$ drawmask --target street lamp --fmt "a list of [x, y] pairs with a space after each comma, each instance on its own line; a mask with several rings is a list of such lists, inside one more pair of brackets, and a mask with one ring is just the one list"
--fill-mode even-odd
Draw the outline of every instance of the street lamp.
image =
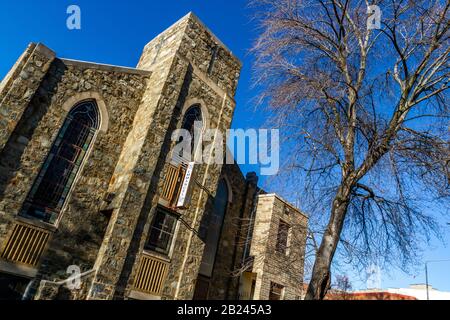
[[433, 260], [425, 261], [425, 265], [426, 281], [426, 286], [427, 300], [429, 300], [429, 293], [428, 276], [428, 263], [433, 263], [446, 262], [450, 262], [450, 259], [445, 259], [447, 260]]

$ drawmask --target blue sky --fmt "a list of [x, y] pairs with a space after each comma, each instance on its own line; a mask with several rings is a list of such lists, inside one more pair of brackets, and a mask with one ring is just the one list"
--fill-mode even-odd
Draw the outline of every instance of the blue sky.
[[[252, 58], [247, 52], [257, 35], [255, 24], [251, 21], [252, 13], [245, 0], [150, 0], [109, 1], [103, 0], [40, 0], [23, 0], [19, 1], [1, 1], [0, 7], [0, 80], [5, 75], [26, 47], [29, 42], [42, 42], [56, 52], [59, 57], [133, 67], [137, 64], [140, 55], [145, 44], [162, 31], [190, 11], [194, 12], [244, 63], [236, 99], [237, 107], [233, 124], [233, 128], [257, 128], [263, 125], [265, 120], [262, 112], [256, 113], [252, 100], [257, 93], [251, 89], [251, 68]], [[390, 270], [390, 274], [383, 272], [382, 279], [382, 287], [404, 287], [414, 283], [423, 283], [425, 279], [423, 267], [419, 265], [416, 277], [407, 275], [398, 270]], [[430, 264], [430, 284], [442, 290], [450, 291], [450, 262]], [[82, 30], [70, 30], [66, 29], [67, 7], [73, 4], [80, 6], [82, 15]], [[425, 251], [424, 260], [450, 259], [450, 249], [438, 241], [433, 239], [432, 246]], [[364, 281], [357, 281], [359, 275], [349, 272], [355, 288], [364, 288]], [[450, 240], [450, 225], [444, 235], [446, 241]], [[256, 168], [249, 166], [243, 166], [245, 172]]]

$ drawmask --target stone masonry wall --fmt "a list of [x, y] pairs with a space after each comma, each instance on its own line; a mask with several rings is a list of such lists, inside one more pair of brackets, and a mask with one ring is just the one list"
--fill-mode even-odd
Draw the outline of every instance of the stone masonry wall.
[[[192, 47], [198, 50], [208, 51], [207, 44], [213, 37], [207, 32], [190, 33], [190, 38], [186, 37], [193, 24], [202, 28], [195, 16], [189, 14], [148, 44], [145, 49], [139, 64], [139, 68], [154, 70], [160, 59], [165, 59], [174, 53], [179, 61], [185, 61], [188, 66], [178, 101], [171, 114], [173, 118], [173, 126], [169, 126], [172, 130], [181, 127], [182, 111], [194, 104], [198, 103], [202, 106], [204, 120], [210, 129], [218, 129], [223, 133], [230, 127], [235, 105], [233, 97], [226, 91], [219, 86], [220, 80], [213, 78], [202, 70], [201, 65], [212, 58], [204, 56], [202, 62], [192, 58], [191, 53], [187, 53], [186, 48]], [[193, 295], [198, 272], [203, 254], [204, 244], [197, 234], [204, 215], [205, 208], [211, 205], [221, 173], [221, 165], [198, 164], [197, 179], [205, 188], [194, 187], [189, 208], [185, 210], [178, 210], [184, 223], [180, 223], [175, 239], [174, 249], [169, 258], [170, 262], [169, 272], [163, 288], [163, 299], [191, 299]], [[142, 219], [142, 223], [137, 225], [137, 229], [143, 231], [139, 238], [135, 235], [139, 246], [132, 251], [136, 258], [130, 260], [129, 265], [133, 265], [127, 284], [126, 295], [132, 290], [134, 281], [144, 245], [148, 237], [148, 233], [158, 200], [158, 194], [164, 177], [165, 167], [169, 160], [171, 142], [167, 141], [162, 148], [160, 159], [164, 160], [158, 171], [154, 171], [153, 178], [160, 183], [155, 183], [156, 189], [150, 189], [147, 195], [148, 201], [146, 219]], [[168, 78], [177, 80], [183, 73], [178, 71]], [[170, 43], [177, 43], [181, 39], [178, 51]], [[234, 70], [233, 74], [239, 73], [239, 63], [235, 63], [238, 69]], [[238, 61], [233, 57], [228, 55], [227, 59]]]
[[55, 57], [54, 53], [43, 45], [31, 43], [27, 48], [10, 71], [3, 80], [0, 85], [0, 150], [2, 150], [10, 137], [25, 110], [37, 89]]
[[[96, 137], [74, 184], [57, 226], [50, 226], [38, 221], [26, 219], [27, 223], [38, 225], [53, 232], [48, 248], [43, 254], [34, 286], [40, 299], [52, 299], [61, 295], [52, 282], [67, 278], [66, 270], [69, 265], [79, 265], [83, 272], [93, 269], [97, 270], [83, 282], [83, 289], [68, 298], [105, 299], [125, 299], [133, 287], [135, 275], [159, 197], [159, 192], [171, 145], [170, 137], [173, 129], [181, 126], [182, 112], [193, 103], [201, 103], [208, 128], [218, 128], [223, 133], [230, 127], [235, 106], [234, 95], [241, 64], [201, 23], [194, 15], [189, 14], [147, 45], [137, 69], [117, 67], [59, 59], [47, 48], [41, 45], [30, 46], [0, 86], [2, 123], [0, 141], [5, 144], [0, 153], [0, 244], [5, 243], [15, 220], [25, 220], [17, 215], [70, 109], [67, 103], [94, 97], [101, 100], [102, 126]], [[175, 240], [175, 249], [171, 256], [171, 263], [163, 294], [163, 299], [192, 299], [204, 245], [194, 230], [198, 230], [206, 208], [211, 205], [223, 166], [202, 164], [198, 168], [198, 180], [204, 188], [194, 188], [189, 209], [180, 211], [183, 221]]]
[[[272, 281], [285, 287], [283, 300], [299, 300], [301, 296], [302, 290], [303, 272], [307, 225], [308, 218], [297, 210], [275, 195], [258, 195], [257, 212], [252, 242], [251, 253], [254, 257], [253, 272], [257, 273], [255, 293], [255, 299], [262, 300], [268, 300]], [[291, 229], [289, 233], [287, 254], [281, 253], [276, 251], [277, 236], [280, 220], [282, 220], [290, 225]]]
[[228, 205], [223, 226], [218, 248], [212, 277], [210, 281], [210, 287], [208, 295], [208, 299], [217, 300], [233, 300], [238, 299], [240, 274], [241, 275], [240, 269], [242, 262], [249, 223], [249, 219], [252, 211], [257, 190], [257, 185], [243, 176], [237, 164], [231, 165], [224, 165], [222, 169], [222, 175], [228, 182], [232, 192], [231, 201]]
[[[169, 43], [173, 43], [179, 41], [179, 36], [183, 37], [178, 53], [192, 64], [194, 68], [198, 69], [202, 74], [207, 75], [208, 79], [233, 98], [236, 91], [241, 67], [241, 63], [223, 43], [192, 13], [190, 13], [181, 19], [146, 45], [138, 66], [140, 68], [151, 70], [152, 66], [159, 60], [172, 53], [166, 50], [161, 50]], [[213, 60], [213, 66], [210, 65]]]
[[[200, 238], [185, 227], [185, 223], [195, 230], [199, 230], [200, 224], [203, 218], [205, 207], [212, 204], [212, 197], [203, 190], [196, 186], [193, 191], [191, 198], [191, 204], [188, 209], [180, 211], [183, 221], [176, 236], [174, 251], [171, 256], [171, 262], [169, 272], [164, 289], [163, 298], [172, 299], [176, 297], [182, 299], [190, 299], [192, 296], [198, 271], [203, 254], [203, 250], [204, 246]], [[230, 126], [230, 120], [227, 120], [224, 115], [231, 113], [234, 107], [234, 103], [229, 99], [223, 101], [223, 97], [214, 92], [202, 79], [195, 74], [191, 74], [188, 78], [191, 78], [183, 93], [184, 101], [189, 104], [189, 101], [202, 101], [207, 108], [208, 112], [208, 122], [211, 129], [219, 128], [222, 132]], [[221, 165], [212, 165], [200, 164], [198, 168], [197, 180], [208, 190], [213, 197], [216, 190], [221, 171]], [[150, 215], [147, 220], [141, 240], [141, 247], [142, 249], [148, 237], [148, 232], [153, 215]], [[180, 127], [182, 115], [179, 113], [176, 121], [177, 123], [176, 127]], [[131, 277], [129, 282], [130, 288], [135, 278]], [[164, 176], [160, 173], [159, 179], [162, 181]], [[165, 156], [170, 156], [168, 149]], [[135, 267], [137, 267], [139, 260], [137, 260]], [[167, 158], [165, 164], [169, 163]], [[160, 189], [154, 190], [157, 193]], [[153, 204], [157, 204], [157, 200]]]
[[142, 223], [148, 216], [151, 208], [148, 204], [149, 195], [153, 187], [152, 183], [158, 180], [153, 178], [158, 176], [158, 163], [162, 155], [163, 144], [167, 139], [167, 132], [172, 118], [173, 110], [178, 103], [180, 92], [184, 79], [182, 75], [186, 74], [188, 64], [175, 57], [153, 69], [152, 77], [136, 117], [132, 131], [129, 135], [123, 152], [115, 173], [113, 191], [119, 197], [114, 202], [115, 209], [96, 263], [98, 270], [90, 298], [95, 299], [111, 299], [115, 293], [122, 273], [127, 271], [122, 269], [130, 254], [129, 250], [132, 239], [138, 239], [142, 233]]
[[[50, 230], [55, 231], [39, 266], [38, 278], [53, 280], [67, 278], [66, 270], [69, 265], [77, 264], [85, 271], [92, 269], [109, 219], [100, 213], [112, 176], [126, 137], [131, 128], [136, 111], [143, 95], [149, 73], [137, 70], [82, 63], [57, 59], [50, 64], [48, 72], [43, 78], [39, 72], [29, 72], [27, 80], [37, 85], [23, 114], [0, 155], [0, 168], [2, 179], [0, 183], [0, 243], [4, 243], [12, 227], [13, 222], [17, 220], [20, 209], [64, 121], [69, 110], [63, 108], [65, 103], [77, 97], [84, 98], [94, 95], [100, 97], [106, 107], [107, 117], [101, 121], [108, 121], [106, 131], [99, 131], [84, 165], [80, 171], [60, 220], [56, 232], [54, 227], [31, 220], [26, 219], [27, 223], [36, 224]], [[25, 82], [22, 88], [30, 88]]]

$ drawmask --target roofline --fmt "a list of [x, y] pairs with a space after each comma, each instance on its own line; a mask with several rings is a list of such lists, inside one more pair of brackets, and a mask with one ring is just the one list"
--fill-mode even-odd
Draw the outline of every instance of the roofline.
[[84, 67], [89, 68], [94, 68], [103, 69], [109, 71], [128, 73], [136, 74], [141, 75], [149, 75], [153, 72], [145, 70], [129, 67], [107, 64], [98, 63], [72, 59], [63, 58], [59, 58], [61, 61], [68, 65], [72, 65]]
[[161, 32], [154, 38], [147, 43], [144, 47], [145, 48], [157, 38], [171, 29], [178, 24], [182, 22], [191, 18], [193, 19], [203, 27], [214, 39], [220, 46], [222, 46], [239, 64], [241, 68], [243, 65], [242, 61], [234, 54], [232, 50], [231, 50], [213, 33], [209, 27], [208, 28], [193, 11], [189, 11], [188, 13], [179, 19]]
[[242, 62], [233, 52], [228, 46], [224, 44], [206, 24], [192, 11], [190, 11], [186, 16], [181, 19], [191, 17], [197, 21], [203, 28], [207, 30], [207, 32], [211, 34], [212, 36], [216, 41], [219, 44], [227, 51], [237, 60], [241, 67], [242, 67], [243, 63]]
[[274, 193], [270, 193], [266, 194], [262, 194], [258, 195], [258, 198], [269, 197], [274, 197], [281, 201], [293, 209], [298, 212], [306, 218], [309, 219], [309, 216], [301, 211], [300, 209], [296, 207], [280, 196], [278, 194]]

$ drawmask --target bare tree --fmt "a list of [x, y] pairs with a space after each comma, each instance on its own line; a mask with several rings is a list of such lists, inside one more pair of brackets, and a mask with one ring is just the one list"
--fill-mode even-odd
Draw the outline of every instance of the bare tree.
[[[428, 239], [430, 232], [438, 230], [433, 216], [420, 209], [421, 204], [448, 200], [450, 176], [448, 91], [449, 85], [449, 0], [381, 0], [372, 2], [360, 0], [254, 0], [261, 31], [252, 51], [255, 56], [255, 81], [263, 90], [260, 102], [267, 103], [276, 114], [287, 140], [284, 145], [292, 156], [289, 166], [295, 170], [296, 184], [304, 184], [310, 204], [314, 203], [320, 214], [327, 218], [316, 257], [306, 299], [323, 299], [328, 289], [331, 265], [339, 244], [361, 262], [375, 255], [405, 263], [413, 256], [422, 239]], [[374, 17], [368, 11], [368, 5], [377, 5], [382, 12], [380, 29], [368, 28], [368, 19]]]
[[334, 286], [333, 286], [336, 291], [336, 294], [332, 296], [336, 299], [345, 300], [349, 300], [351, 296], [352, 286], [352, 285], [347, 275], [337, 275], [336, 277]]

